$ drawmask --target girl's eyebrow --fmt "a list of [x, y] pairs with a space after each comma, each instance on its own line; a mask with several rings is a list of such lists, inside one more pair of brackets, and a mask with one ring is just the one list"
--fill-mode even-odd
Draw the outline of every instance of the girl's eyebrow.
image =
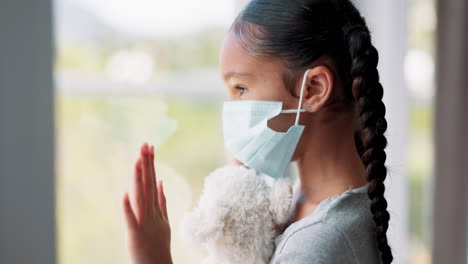
[[254, 79], [255, 76], [253, 74], [246, 72], [236, 72], [232, 71], [227, 73], [226, 73], [223, 78], [225, 81], [229, 80], [229, 79], [234, 77], [248, 79]]

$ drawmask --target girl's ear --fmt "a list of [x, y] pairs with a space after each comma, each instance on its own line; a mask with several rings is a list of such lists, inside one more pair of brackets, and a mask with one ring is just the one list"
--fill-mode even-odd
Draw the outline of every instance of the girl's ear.
[[[316, 112], [322, 108], [328, 100], [332, 92], [334, 85], [334, 79], [332, 71], [326, 66], [320, 66], [313, 67], [308, 73], [306, 77], [307, 78], [306, 83], [304, 88], [304, 92], [302, 106], [303, 109], [307, 109], [310, 105], [310, 112]], [[302, 82], [302, 79], [297, 89], [297, 94], [299, 94]]]

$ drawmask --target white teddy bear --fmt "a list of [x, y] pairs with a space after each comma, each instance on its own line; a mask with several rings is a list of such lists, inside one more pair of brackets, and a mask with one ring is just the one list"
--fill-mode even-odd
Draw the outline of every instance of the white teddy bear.
[[205, 178], [203, 191], [197, 206], [193, 211], [184, 213], [180, 230], [187, 241], [193, 244], [197, 243], [206, 245], [209, 253], [203, 264], [222, 264], [253, 263], [257, 264], [268, 263], [275, 248], [274, 240], [288, 219], [292, 198], [293, 181], [291, 177], [280, 178], [276, 180], [267, 175], [241, 165], [227, 165], [216, 169]]

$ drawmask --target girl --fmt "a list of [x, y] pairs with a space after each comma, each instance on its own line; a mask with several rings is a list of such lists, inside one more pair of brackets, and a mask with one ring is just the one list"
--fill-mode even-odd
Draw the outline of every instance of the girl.
[[[387, 127], [382, 87], [377, 69], [378, 52], [372, 44], [369, 30], [363, 17], [349, 0], [252, 0], [237, 17], [226, 34], [220, 54], [220, 68], [231, 102], [246, 101], [257, 103], [267, 101], [281, 102], [283, 109], [297, 109], [304, 113], [300, 115], [299, 124], [305, 126], [297, 144], [289, 142], [294, 151], [290, 159], [284, 154], [285, 159], [277, 162], [296, 161], [300, 179], [290, 220], [275, 240], [276, 248], [270, 263], [391, 263], [393, 259], [386, 234], [390, 218], [384, 193], [385, 189], [384, 182], [387, 172], [385, 164], [387, 139], [384, 135]], [[156, 184], [153, 162], [154, 149], [145, 143], [136, 165], [134, 181], [136, 204], [132, 210], [127, 193], [123, 200], [129, 232], [129, 249], [135, 263], [171, 263], [170, 244], [170, 231], [163, 188], [158, 179]], [[268, 120], [268, 126], [282, 136], [294, 123], [294, 116], [285, 111]], [[265, 114], [260, 111], [251, 115]]]

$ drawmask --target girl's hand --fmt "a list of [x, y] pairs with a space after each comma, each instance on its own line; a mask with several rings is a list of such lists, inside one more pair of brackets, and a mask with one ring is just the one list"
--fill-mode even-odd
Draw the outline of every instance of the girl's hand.
[[136, 162], [133, 180], [134, 196], [135, 205], [131, 206], [128, 191], [123, 194], [123, 206], [127, 227], [127, 243], [131, 258], [132, 264], [172, 264], [170, 248], [171, 233], [167, 214], [166, 201], [161, 180], [157, 180], [154, 165], [154, 146], [149, 147], [145, 142], [140, 149], [140, 156]]

